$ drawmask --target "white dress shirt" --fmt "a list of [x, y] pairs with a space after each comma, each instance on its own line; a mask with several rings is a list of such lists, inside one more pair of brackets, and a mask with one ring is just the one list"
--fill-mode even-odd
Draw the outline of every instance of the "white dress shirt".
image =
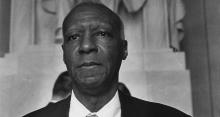
[[73, 92], [72, 93], [71, 100], [70, 104], [69, 117], [85, 117], [89, 114], [91, 113], [95, 113], [98, 117], [121, 117], [121, 109], [119, 97], [118, 92], [116, 92], [115, 96], [105, 105], [97, 112], [91, 112], [76, 98]]

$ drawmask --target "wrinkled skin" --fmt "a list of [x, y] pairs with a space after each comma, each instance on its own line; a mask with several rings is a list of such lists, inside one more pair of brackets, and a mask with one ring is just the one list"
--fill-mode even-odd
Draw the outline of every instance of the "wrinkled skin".
[[73, 80], [73, 89], [79, 91], [88, 95], [101, 95], [108, 92], [116, 87], [117, 87], [118, 78], [118, 74], [122, 59], [126, 59], [127, 44], [126, 40], [122, 39], [121, 32], [119, 28], [115, 24], [119, 23], [111, 17], [105, 9], [94, 7], [79, 7], [67, 17], [65, 22], [63, 26], [64, 42], [62, 46], [64, 54], [64, 61], [71, 76]]

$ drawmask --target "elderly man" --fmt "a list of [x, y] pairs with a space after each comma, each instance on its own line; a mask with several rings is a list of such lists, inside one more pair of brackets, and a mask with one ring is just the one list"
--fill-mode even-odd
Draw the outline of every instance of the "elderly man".
[[113, 12], [102, 4], [90, 2], [86, 2], [78, 5], [72, 9], [65, 19], [63, 25], [63, 30], [64, 42], [62, 46], [64, 54], [64, 61], [67, 67], [68, 72], [73, 81], [73, 88], [72, 95], [61, 101], [54, 104], [50, 104], [46, 107], [26, 115], [25, 117], [189, 117], [186, 114], [173, 108], [160, 104], [144, 101], [124, 94], [118, 90], [118, 79], [119, 71], [122, 60], [126, 59], [127, 53], [127, 42], [124, 38], [123, 24], [119, 17]]

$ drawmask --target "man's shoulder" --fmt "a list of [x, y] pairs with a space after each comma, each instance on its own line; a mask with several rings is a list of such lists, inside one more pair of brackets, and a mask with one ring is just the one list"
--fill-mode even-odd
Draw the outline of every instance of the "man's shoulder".
[[53, 103], [49, 103], [48, 105], [44, 107], [34, 111], [23, 116], [24, 117], [44, 117], [44, 114], [45, 116], [50, 114], [52, 112], [50, 111], [52, 108], [56, 108], [56, 107]]
[[[133, 97], [129, 96], [125, 96], [126, 100], [125, 98], [124, 101], [121, 100], [123, 104], [122, 103], [122, 107], [127, 109], [128, 110], [130, 114], [135, 114], [133, 115], [141, 116], [145, 115], [151, 117], [151, 116], [156, 117], [166, 116], [173, 117], [190, 117], [190, 116], [186, 114], [179, 110], [169, 106], [158, 103], [152, 102], [147, 101], [143, 100]], [[126, 106], [128, 107], [125, 107]], [[133, 112], [130, 112], [131, 111]]]
[[38, 110], [32, 112], [22, 117], [67, 117], [68, 115], [70, 103], [70, 98], [71, 96], [68, 97], [68, 98], [56, 103], [50, 103], [46, 106]]
[[[161, 116], [167, 117], [165, 116], [172, 117], [190, 117], [190, 116], [172, 107], [157, 103], [146, 101], [133, 97], [122, 94], [120, 94], [120, 100], [122, 112], [122, 115], [124, 115], [124, 117], [134, 117], [138, 116], [139, 117], [163, 117]], [[70, 97], [58, 103], [53, 104], [51, 103], [45, 107], [36, 111], [33, 112], [23, 117], [46, 117], [50, 116], [57, 117], [67, 117], [68, 115], [69, 105]]]
[[154, 114], [152, 115], [160, 116], [164, 115], [168, 116], [169, 115], [171, 117], [190, 117], [190, 116], [181, 111], [177, 109], [163, 104], [152, 102], [142, 100], [135, 98], [133, 99], [137, 101], [135, 101], [138, 107], [138, 105], [141, 105], [143, 107], [144, 107], [149, 111], [147, 112]]

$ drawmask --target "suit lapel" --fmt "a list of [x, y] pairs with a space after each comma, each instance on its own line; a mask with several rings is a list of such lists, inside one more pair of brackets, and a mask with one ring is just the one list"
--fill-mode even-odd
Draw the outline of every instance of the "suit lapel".
[[[134, 99], [133, 101], [131, 96], [128, 96], [124, 94], [120, 91], [118, 91], [119, 93], [119, 98], [121, 106], [121, 117], [135, 117], [137, 114], [135, 110], [138, 110], [136, 109], [138, 108], [134, 107], [135, 103]], [[51, 109], [52, 111], [53, 109], [53, 114], [48, 117], [69, 117], [69, 112], [70, 104], [71, 96], [68, 97], [68, 98], [57, 103], [53, 104], [55, 108]]]
[[[130, 96], [128, 96], [119, 91], [119, 96], [121, 107], [121, 117], [132, 117], [136, 116], [132, 114], [134, 114], [133, 111], [135, 110], [132, 105], [133, 101], [131, 100]], [[53, 112], [53, 114], [54, 112], [53, 117], [69, 117], [69, 112], [70, 104], [71, 96], [70, 96], [67, 98], [66, 99], [54, 104], [52, 104], [54, 108], [55, 105], [55, 108]]]
[[129, 97], [123, 94], [123, 93], [119, 91], [119, 97], [121, 105], [121, 117], [133, 117], [132, 114], [133, 109], [131, 103], [133, 102], [128, 98]]
[[69, 115], [69, 111], [71, 96], [69, 96], [69, 97], [59, 102], [55, 103], [50, 103], [45, 107], [30, 113], [22, 117], [68, 117]]
[[54, 104], [49, 104], [49, 106], [51, 106], [52, 113], [51, 111], [52, 116], [51, 114], [49, 117], [51, 116], [52, 117], [69, 117], [69, 112], [70, 104], [71, 96], [69, 96], [69, 97], [61, 101]]

